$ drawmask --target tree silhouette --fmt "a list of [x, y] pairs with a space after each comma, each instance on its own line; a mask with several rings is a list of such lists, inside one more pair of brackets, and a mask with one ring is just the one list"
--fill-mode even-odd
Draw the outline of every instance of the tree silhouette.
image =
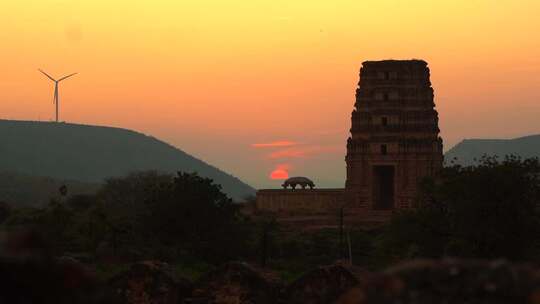
[[534, 257], [539, 248], [540, 224], [537, 208], [540, 203], [540, 164], [537, 158], [523, 160], [514, 156], [508, 156], [500, 162], [494, 157], [482, 157], [477, 165], [468, 167], [454, 166], [443, 169], [441, 180], [424, 180], [422, 184], [417, 209], [397, 215], [388, 226], [379, 246], [388, 257], [398, 258], [421, 256], [436, 257], [446, 255], [485, 258], [525, 259]]

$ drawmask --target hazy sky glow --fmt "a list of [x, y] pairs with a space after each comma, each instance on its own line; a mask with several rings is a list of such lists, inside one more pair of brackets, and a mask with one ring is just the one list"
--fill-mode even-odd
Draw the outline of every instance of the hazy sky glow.
[[60, 85], [61, 120], [77, 123], [115, 126], [133, 129], [158, 137], [237, 176], [256, 187], [278, 187], [281, 182], [271, 179], [299, 175], [310, 176], [318, 186], [343, 186], [345, 172], [344, 153], [360, 65], [363, 60], [421, 58], [429, 62], [446, 150], [463, 138], [491, 137], [513, 137], [540, 132], [540, 1], [498, 0], [411, 1], [353, 0], [349, 1], [283, 0], [254, 1], [112, 0], [66, 1], [52, 0], [0, 1], [0, 68], [0, 118], [28, 120], [51, 120], [54, 114], [52, 101], [53, 85], [35, 69], [42, 68], [54, 76], [80, 72]]

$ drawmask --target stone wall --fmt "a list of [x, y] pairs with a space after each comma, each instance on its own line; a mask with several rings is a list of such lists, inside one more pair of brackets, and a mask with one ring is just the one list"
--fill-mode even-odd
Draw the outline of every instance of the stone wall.
[[257, 191], [256, 198], [256, 206], [257, 210], [270, 212], [282, 215], [308, 215], [327, 214], [332, 211], [340, 208], [344, 202], [344, 189], [263, 189]]

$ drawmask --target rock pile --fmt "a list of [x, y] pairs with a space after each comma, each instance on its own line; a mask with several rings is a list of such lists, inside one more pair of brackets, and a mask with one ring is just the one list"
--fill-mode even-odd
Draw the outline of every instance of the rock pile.
[[273, 278], [266, 275], [262, 272], [255, 269], [247, 264], [238, 262], [228, 263], [205, 275], [198, 281], [193, 292], [193, 296], [191, 303], [235, 304], [245, 304], [249, 303], [258, 304], [273, 304], [277, 303], [281, 284]]
[[527, 265], [516, 265], [501, 261], [478, 261], [445, 259], [447, 260], [420, 260], [408, 262], [388, 270], [383, 273], [374, 275], [343, 295], [337, 303], [342, 304], [388, 304], [392, 303], [413, 304], [431, 304], [435, 303], [460, 304], [495, 304], [526, 303], [535, 304], [540, 303], [540, 273], [537, 268]]
[[304, 275], [291, 284], [284, 290], [282, 298], [282, 303], [299, 304], [321, 304], [332, 303], [338, 299], [343, 294], [359, 283], [358, 279], [344, 266], [338, 264], [324, 267], [320, 267]]
[[111, 293], [114, 303], [137, 304], [177, 304], [190, 295], [192, 287], [190, 282], [186, 279], [180, 279], [174, 277], [168, 264], [157, 261], [144, 261], [132, 265], [129, 270], [125, 271], [114, 277], [109, 282], [109, 286], [112, 290]]

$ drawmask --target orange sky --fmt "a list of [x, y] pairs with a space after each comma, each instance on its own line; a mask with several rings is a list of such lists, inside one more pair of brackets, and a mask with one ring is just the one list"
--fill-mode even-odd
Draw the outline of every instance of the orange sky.
[[[271, 172], [278, 167], [292, 175], [307, 175], [321, 186], [342, 186], [344, 182], [344, 153], [360, 63], [365, 60], [422, 58], [429, 62], [446, 150], [463, 138], [490, 137], [506, 138], [540, 132], [540, 1], [499, 0], [495, 1], [465, 0], [461, 1], [363, 0], [340, 1], [292, 0], [245, 1], [123, 0], [62, 1], [58, 0], [0, 1], [0, 68], [0, 118], [48, 121], [53, 118], [52, 84], [35, 70], [40, 67], [55, 76], [80, 72], [60, 86], [61, 121], [115, 126], [133, 129], [158, 137], [241, 178], [256, 187], [275, 187], [280, 183], [269, 179]], [[290, 142], [282, 146], [255, 146], [273, 142]]]

